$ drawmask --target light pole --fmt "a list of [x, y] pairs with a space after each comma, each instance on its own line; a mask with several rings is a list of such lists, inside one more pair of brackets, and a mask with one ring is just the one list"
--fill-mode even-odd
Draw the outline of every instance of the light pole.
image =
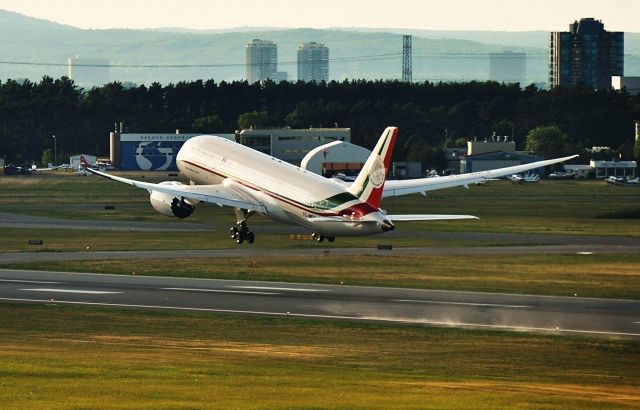
[[52, 165], [56, 165], [57, 161], [57, 140], [55, 136], [56, 135], [52, 135], [52, 137], [54, 141], [54, 164]]

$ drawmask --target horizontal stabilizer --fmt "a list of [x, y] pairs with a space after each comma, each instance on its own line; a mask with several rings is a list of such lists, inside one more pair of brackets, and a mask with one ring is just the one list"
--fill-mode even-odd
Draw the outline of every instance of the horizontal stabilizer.
[[470, 215], [456, 215], [434, 214], [410, 214], [406, 215], [385, 215], [389, 220], [393, 222], [423, 221], [455, 220], [468, 219], [478, 219], [478, 217]]

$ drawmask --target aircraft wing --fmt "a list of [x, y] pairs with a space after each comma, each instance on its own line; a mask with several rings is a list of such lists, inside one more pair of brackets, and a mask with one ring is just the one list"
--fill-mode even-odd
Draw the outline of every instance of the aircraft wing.
[[469, 219], [479, 219], [478, 217], [470, 215], [456, 215], [434, 214], [409, 214], [407, 215], [386, 215], [389, 220], [393, 222], [427, 221], [454, 220]]
[[[478, 217], [470, 215], [456, 215], [434, 214], [408, 214], [404, 215], [385, 215], [388, 220], [392, 222], [428, 221], [454, 220], [469, 219], [479, 219]], [[331, 216], [329, 217], [318, 217], [308, 218], [308, 221], [313, 222], [320, 222], [359, 223], [379, 223], [379, 221], [372, 219], [352, 219], [348, 217], [338, 216]]]
[[265, 213], [266, 210], [263, 204], [253, 198], [250, 194], [235, 186], [225, 186], [224, 184], [208, 185], [187, 185], [181, 184], [177, 185], [149, 183], [112, 175], [107, 173], [89, 168], [84, 168], [89, 172], [110, 179], [152, 192], [160, 192], [197, 201], [212, 203], [222, 206], [227, 206], [240, 208]]
[[388, 197], [405, 195], [415, 193], [424, 193], [435, 190], [459, 186], [466, 186], [481, 183], [493, 178], [497, 178], [566, 161], [579, 156], [573, 155], [565, 157], [541, 161], [520, 165], [490, 170], [457, 175], [453, 175], [434, 178], [425, 178], [405, 180], [389, 180], [385, 182], [383, 197]]

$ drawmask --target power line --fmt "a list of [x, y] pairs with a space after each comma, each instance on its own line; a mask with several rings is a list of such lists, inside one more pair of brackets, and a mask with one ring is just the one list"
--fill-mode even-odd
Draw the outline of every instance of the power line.
[[[104, 64], [72, 63], [72, 67], [103, 68], [156, 68], [160, 69], [165, 68], [215, 68], [238, 67], [246, 67], [247, 63], [218, 63], [196, 64]], [[474, 59], [482, 59], [490, 56], [493, 52], [430, 52], [418, 54], [413, 53], [414, 57], [419, 59], [432, 58], [461, 59], [461, 58]], [[391, 53], [345, 57], [331, 58], [327, 61], [338, 64], [343, 63], [365, 61], [374, 61], [387, 60], [402, 57], [402, 53], [395, 53]], [[37, 62], [5, 60], [0, 62], [1, 65], [39, 66], [57, 67], [68, 67], [69, 63]], [[539, 58], [548, 57], [547, 53], [525, 53], [527, 58]], [[277, 65], [296, 65], [298, 61], [280, 61]]]
[[[77, 64], [71, 63], [72, 67], [109, 68], [212, 68], [235, 67], [246, 67], [247, 63], [221, 63], [199, 64], [83, 64], [81, 63]], [[361, 56], [332, 58], [327, 61], [338, 63], [360, 61], [369, 61], [389, 59], [395, 57], [399, 57], [402, 53], [386, 53], [388, 54], [365, 55]], [[63, 67], [68, 67], [69, 63], [37, 62], [13, 61], [0, 61], [0, 64], [9, 65], [38, 66]], [[287, 61], [283, 62], [278, 62], [278, 65], [292, 65], [297, 64], [297, 61]]]

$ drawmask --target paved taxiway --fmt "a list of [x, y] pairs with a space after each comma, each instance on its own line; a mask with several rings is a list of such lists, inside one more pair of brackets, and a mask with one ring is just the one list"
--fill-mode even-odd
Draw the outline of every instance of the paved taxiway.
[[640, 301], [464, 292], [305, 284], [111, 275], [5, 270], [0, 270], [0, 301], [19, 303], [45, 303], [226, 313], [232, 313], [362, 321], [410, 323], [430, 325], [544, 332], [559, 334], [586, 334], [610, 337], [640, 338]]
[[529, 254], [584, 254], [586, 258], [591, 253], [640, 253], [640, 247], [635, 246], [611, 245], [557, 245], [535, 246], [493, 246], [479, 247], [467, 246], [445, 247], [430, 246], [422, 247], [399, 247], [392, 250], [378, 250], [374, 247], [362, 248], [318, 247], [302, 249], [273, 249], [255, 248], [250, 245], [244, 245], [236, 248], [226, 249], [200, 250], [127, 251], [93, 251], [71, 252], [10, 252], [0, 253], [0, 263], [40, 262], [51, 261], [127, 260], [162, 259], [226, 258], [250, 258], [270, 256], [277, 257], [316, 256], [349, 256], [382, 255], [397, 256], [404, 255], [408, 257], [412, 255], [482, 255], [497, 254], [506, 255]]

